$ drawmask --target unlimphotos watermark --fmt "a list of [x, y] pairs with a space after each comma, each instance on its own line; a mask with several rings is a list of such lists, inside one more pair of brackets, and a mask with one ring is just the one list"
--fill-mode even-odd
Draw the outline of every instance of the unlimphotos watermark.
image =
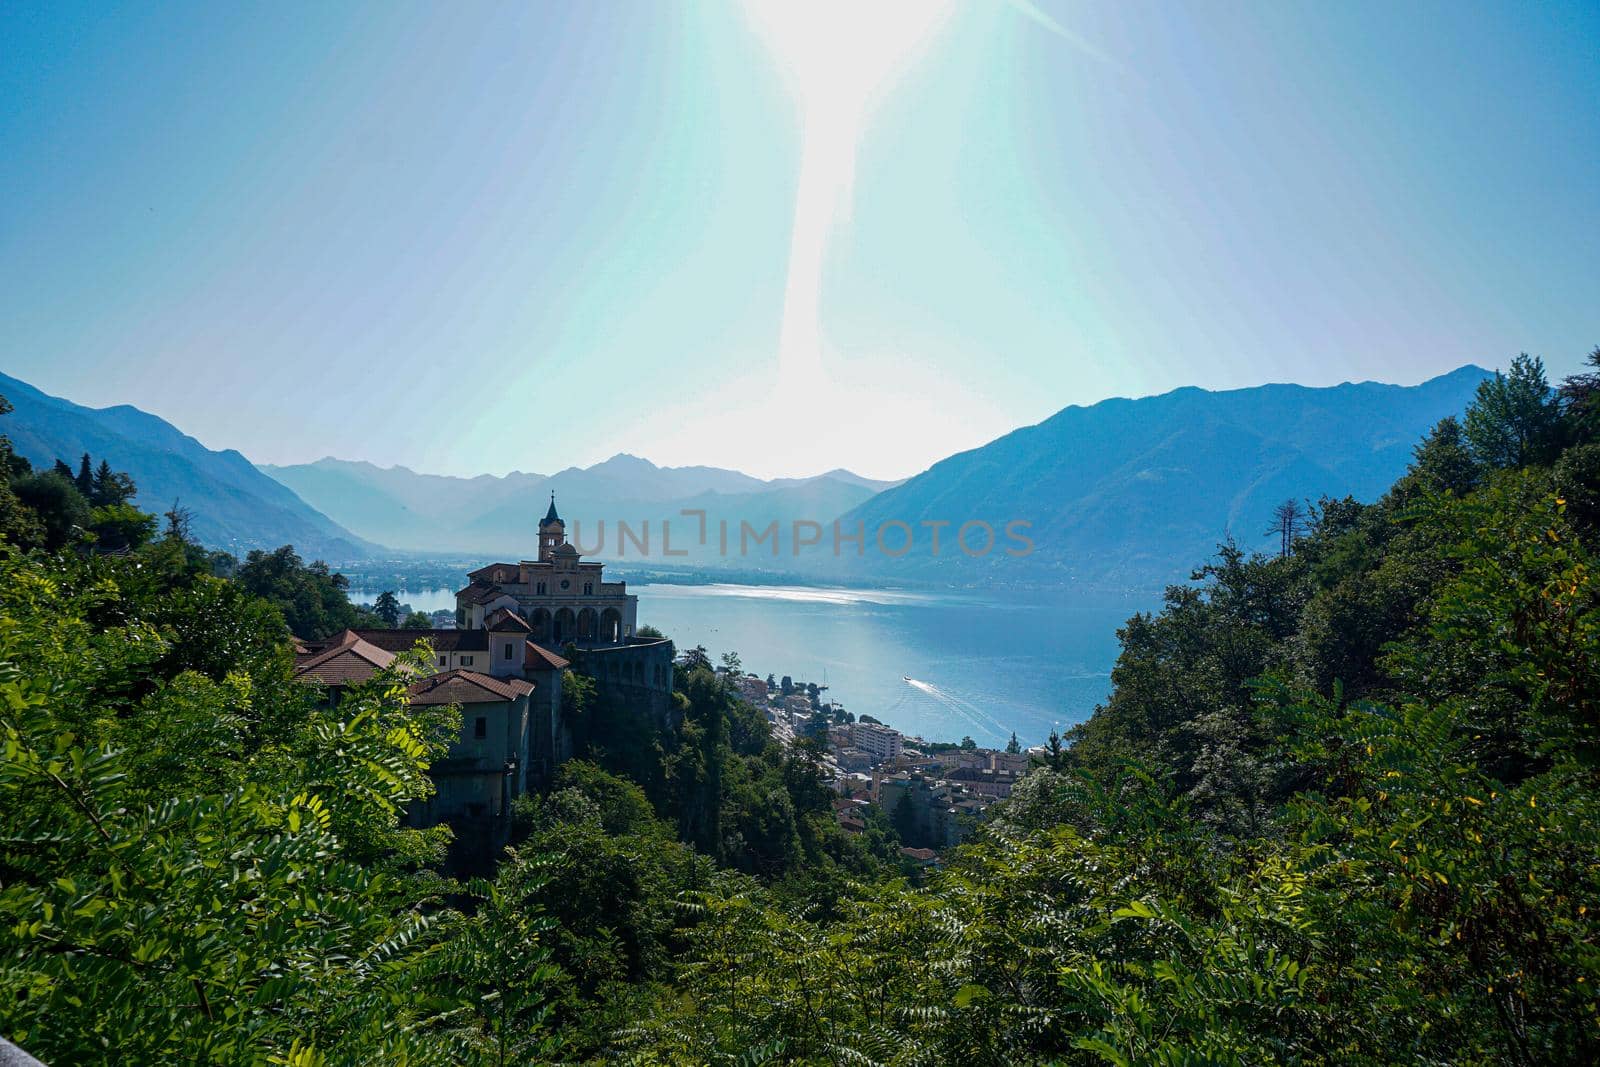
[[673, 519], [612, 520], [613, 542], [608, 536], [606, 519], [596, 520], [593, 543], [585, 543], [581, 520], [573, 521], [570, 541], [581, 555], [601, 555], [614, 546], [616, 558], [680, 558], [694, 554], [692, 546], [712, 550], [722, 558], [832, 553], [834, 557], [865, 556], [869, 549], [889, 558], [901, 558], [916, 552], [936, 557], [957, 551], [970, 558], [982, 558], [997, 552], [1016, 559], [1030, 555], [1036, 545], [1026, 533], [1032, 522], [1016, 519], [997, 524], [984, 520], [884, 520], [869, 532], [865, 520], [820, 522], [811, 519], [771, 520], [761, 526], [744, 519], [712, 518], [705, 509], [684, 509], [679, 512], [678, 541], [674, 543]]

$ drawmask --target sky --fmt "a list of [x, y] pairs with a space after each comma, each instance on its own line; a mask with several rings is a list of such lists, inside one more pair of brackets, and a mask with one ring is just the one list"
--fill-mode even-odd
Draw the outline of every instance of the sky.
[[256, 462], [295, 463], [330, 455], [439, 473], [550, 472], [627, 451], [665, 465], [714, 464], [773, 478], [844, 468], [898, 478], [1071, 405], [1172, 390], [1371, 379], [1411, 384], [1469, 362], [1496, 367], [1527, 350], [1559, 378], [1600, 342], [1600, 3], [1077, 3], [1050, 0], [752, 3], [7, 4], [0, 7], [0, 369], [81, 404], [136, 404], [216, 448], [237, 448]]

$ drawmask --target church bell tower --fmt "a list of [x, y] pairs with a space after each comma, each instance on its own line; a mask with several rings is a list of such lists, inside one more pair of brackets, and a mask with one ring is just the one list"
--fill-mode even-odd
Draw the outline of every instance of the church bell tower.
[[552, 491], [550, 504], [546, 515], [539, 525], [539, 562], [548, 563], [552, 561], [554, 550], [565, 542], [565, 524], [558, 514], [556, 509], [554, 492]]

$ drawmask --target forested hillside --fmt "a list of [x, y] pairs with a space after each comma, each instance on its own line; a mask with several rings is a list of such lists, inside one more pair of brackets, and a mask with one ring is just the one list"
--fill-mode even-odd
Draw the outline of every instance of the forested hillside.
[[451, 712], [409, 710], [393, 674], [328, 707], [291, 681], [285, 605], [218, 576], [177, 525], [114, 553], [59, 522], [0, 444], [0, 731], [0, 1032], [50, 1062], [1081, 1064], [1590, 1063], [1600, 1051], [1600, 669], [1600, 350], [1590, 372], [1550, 389], [1534, 359], [1483, 383], [1462, 419], [1443, 419], [1417, 444], [1408, 471], [1373, 504], [1326, 498], [1266, 556], [1225, 544], [1153, 613], [1128, 620], [1108, 702], [1071, 737], [1055, 740], [990, 824], [933, 872], [904, 869], [887, 819], [850, 838], [836, 827], [811, 751], [774, 745], [765, 722], [692, 653], [677, 673], [674, 723], [641, 740], [572, 673], [563, 704], [581, 750], [546, 793], [518, 807], [516, 839], [491, 878], [463, 883], [446, 875], [449, 832], [405, 830], [398, 813], [431, 788], [425, 771], [459, 723]]

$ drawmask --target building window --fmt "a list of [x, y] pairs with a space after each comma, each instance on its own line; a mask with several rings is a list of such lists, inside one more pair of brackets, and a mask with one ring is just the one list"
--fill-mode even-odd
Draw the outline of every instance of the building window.
[[475, 721], [474, 730], [474, 737], [479, 740], [486, 739], [487, 733], [487, 719], [484, 717], [477, 717]]
[[546, 582], [538, 582], [536, 588], [536, 594], [540, 596], [546, 595]]
[[439, 658], [439, 666], [443, 667], [447, 666], [448, 658], [446, 655], [441, 655]]
[[593, 582], [584, 582], [584, 595], [593, 595]]
[[472, 666], [475, 658], [471, 656], [462, 656], [460, 659], [462, 666]]
[[560, 587], [564, 590], [569, 589], [571, 584], [569, 580], [563, 579], [560, 584]]
[[513, 643], [506, 643], [504, 646], [504, 659], [510, 661], [513, 657]]

